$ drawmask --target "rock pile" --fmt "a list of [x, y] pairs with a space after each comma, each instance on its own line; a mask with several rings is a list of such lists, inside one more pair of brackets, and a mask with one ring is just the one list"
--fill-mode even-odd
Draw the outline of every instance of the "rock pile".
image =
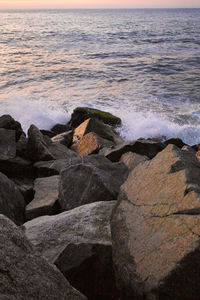
[[200, 207], [200, 178], [199, 145], [191, 146], [186, 145], [179, 139], [171, 139], [164, 142], [158, 139], [139, 139], [135, 141], [126, 142], [118, 135], [116, 127], [121, 125], [120, 119], [108, 113], [88, 108], [76, 108], [68, 124], [56, 124], [50, 131], [38, 129], [35, 125], [31, 125], [26, 136], [20, 124], [8, 115], [0, 116], [0, 214], [0, 288], [0, 298], [12, 300], [47, 299], [115, 299], [191, 300], [199, 299], [200, 289], [200, 277], [199, 273], [200, 263], [200, 227], [199, 223]]

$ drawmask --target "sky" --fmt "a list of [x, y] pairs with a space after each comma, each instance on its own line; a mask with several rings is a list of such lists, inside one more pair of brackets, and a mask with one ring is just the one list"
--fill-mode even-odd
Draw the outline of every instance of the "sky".
[[200, 7], [200, 0], [0, 0], [0, 9], [33, 8], [124, 8], [158, 8], [173, 7], [171, 8], [180, 7]]

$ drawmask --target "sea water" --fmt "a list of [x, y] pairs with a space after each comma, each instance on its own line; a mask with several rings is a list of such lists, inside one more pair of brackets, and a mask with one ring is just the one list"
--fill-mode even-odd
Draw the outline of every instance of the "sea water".
[[200, 143], [200, 9], [125, 9], [119, 10], [22, 10], [0, 11], [0, 114], [10, 114], [20, 122], [26, 131], [32, 122], [42, 129], [49, 129], [56, 123], [67, 123], [74, 108], [78, 106], [88, 106], [108, 111], [122, 118], [123, 125], [120, 131], [122, 136], [127, 140], [132, 140], [141, 137], [180, 137], [187, 143], [191, 144]]

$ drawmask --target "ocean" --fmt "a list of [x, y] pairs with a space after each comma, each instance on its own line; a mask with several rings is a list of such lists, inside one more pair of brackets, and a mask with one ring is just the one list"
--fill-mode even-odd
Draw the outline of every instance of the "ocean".
[[41, 129], [49, 129], [56, 123], [67, 123], [74, 108], [78, 106], [88, 106], [108, 111], [120, 117], [123, 123], [120, 133], [127, 140], [133, 140], [142, 137], [179, 137], [190, 145], [200, 143], [200, 9], [124, 9], [111, 10], [22, 10], [0, 11], [0, 114], [10, 114], [21, 123], [25, 131], [33, 122]]

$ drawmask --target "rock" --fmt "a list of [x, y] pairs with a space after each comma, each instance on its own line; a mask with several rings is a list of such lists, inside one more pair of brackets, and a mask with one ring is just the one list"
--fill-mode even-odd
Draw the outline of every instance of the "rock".
[[[74, 287], [85, 293], [88, 299], [111, 299], [116, 295], [116, 291], [115, 280], [112, 265], [112, 261], [110, 229], [110, 217], [112, 209], [116, 201], [98, 202], [82, 206], [55, 216], [46, 216], [35, 219], [24, 224], [25, 231], [26, 235], [37, 251], [43, 255], [49, 262], [54, 263], [62, 272]], [[114, 299], [118, 299], [116, 296]]]
[[63, 168], [65, 168], [66, 163], [68, 166], [68, 162], [72, 160], [62, 159], [58, 159], [60, 160], [44, 161], [38, 162], [34, 164], [34, 167], [36, 171], [37, 177], [46, 177], [54, 175], [58, 175]]
[[24, 220], [24, 216], [25, 204], [24, 200], [21, 194], [15, 184], [4, 175], [4, 174], [0, 173], [0, 214], [3, 214], [13, 221], [18, 225], [22, 224]]
[[200, 144], [196, 144], [198, 145], [194, 145], [190, 148], [194, 151], [195, 151], [196, 156], [199, 161], [200, 161]]
[[94, 202], [103, 201], [109, 201], [117, 198], [120, 187], [125, 180], [127, 176], [128, 172], [128, 168], [122, 163], [112, 163], [104, 157], [97, 155], [92, 155], [90, 156], [81, 157], [81, 159], [75, 159], [69, 162], [67, 166], [60, 173], [59, 203], [63, 211], [72, 209], [79, 206], [90, 203]]
[[77, 156], [75, 152], [72, 151], [63, 145], [62, 145], [58, 143], [53, 143], [50, 138], [46, 137], [48, 136], [43, 136], [39, 129], [34, 125], [31, 125], [28, 131], [28, 136], [27, 153], [28, 157], [33, 161], [44, 161], [53, 160], [61, 158], [70, 158], [76, 156]]
[[0, 159], [0, 172], [4, 173], [6, 175], [10, 178], [15, 177], [25, 177], [34, 178], [35, 176], [35, 171], [32, 165], [32, 162], [23, 158], [17, 156], [14, 158], [12, 158], [5, 160]]
[[104, 139], [100, 137], [96, 134], [92, 132], [90, 132], [82, 137], [80, 141], [72, 145], [71, 149], [72, 149], [80, 156], [86, 156], [86, 155], [98, 153], [100, 149], [101, 149], [104, 147], [110, 147], [114, 146], [114, 142], [113, 144], [111, 141]]
[[200, 267], [199, 252], [200, 233], [199, 218], [200, 211], [199, 207], [200, 191], [200, 165], [193, 153], [181, 150], [173, 145], [169, 145], [153, 159], [137, 166], [130, 174], [126, 182], [122, 185], [118, 199], [117, 205], [114, 210], [111, 219], [111, 227], [113, 246], [113, 256], [118, 285], [121, 291], [121, 299], [157, 299], [161, 300], [199, 299], [200, 288], [199, 284], [200, 276], [198, 271]]
[[173, 138], [166, 140], [164, 143], [165, 147], [166, 146], [170, 144], [176, 145], [177, 147], [181, 148], [186, 145], [181, 139], [177, 138]]
[[56, 134], [55, 132], [49, 130], [45, 130], [43, 129], [39, 131], [44, 135], [48, 136], [50, 138], [54, 137]]
[[70, 122], [69, 121], [70, 126], [75, 128], [78, 126], [87, 119], [90, 118], [94, 118], [98, 119], [102, 121], [106, 124], [113, 126], [120, 126], [121, 124], [121, 119], [107, 112], [101, 111], [100, 110], [86, 107], [77, 107], [73, 112]]
[[53, 142], [57, 142], [66, 146], [69, 147], [71, 146], [74, 132], [73, 130], [69, 130], [71, 131], [64, 132], [59, 134], [55, 136], [51, 139], [52, 141]]
[[66, 300], [70, 299], [73, 300], [86, 299], [83, 295], [73, 288], [59, 271], [56, 267], [47, 262], [42, 256], [34, 251], [31, 244], [26, 237], [22, 230], [16, 226], [8, 219], [2, 215], [0, 217], [0, 299], [19, 300], [36, 300], [34, 299], [42, 300], [46, 299], [51, 300]]
[[21, 178], [12, 178], [12, 180], [16, 185], [23, 196], [26, 203], [27, 204], [33, 199], [34, 195], [34, 191], [33, 189], [34, 183], [33, 179], [24, 177], [19, 177]]
[[146, 161], [150, 159], [148, 157], [144, 155], [140, 155], [136, 153], [130, 152], [126, 152], [128, 153], [125, 153], [121, 156], [120, 161], [121, 161], [131, 170], [133, 170], [137, 165]]
[[72, 130], [70, 129], [72, 128], [68, 125], [61, 124], [58, 124], [54, 125], [51, 129], [51, 131], [55, 133], [56, 134], [58, 134]]
[[100, 137], [109, 141], [110, 141], [115, 144], [118, 144], [123, 142], [123, 140], [119, 135], [111, 126], [107, 125], [100, 121], [96, 119], [92, 119], [90, 118], [88, 119], [82, 123], [75, 129], [73, 137], [73, 143], [76, 142], [80, 141], [83, 137], [85, 135], [88, 133], [92, 132], [97, 134]]
[[156, 154], [164, 149], [164, 145], [160, 142], [157, 142], [150, 139], [138, 139], [138, 140], [130, 142], [125, 142], [112, 148], [106, 148], [102, 149], [98, 154], [103, 155], [112, 161], [115, 162], [119, 161], [122, 154], [129, 152], [133, 152], [138, 154], [147, 156], [148, 158], [152, 159]]
[[59, 212], [58, 205], [58, 197], [59, 179], [59, 175], [55, 175], [55, 176], [40, 178], [36, 179], [34, 183], [34, 189], [35, 193], [34, 198], [26, 207], [25, 212], [26, 220], [30, 220], [39, 216], [56, 214]]
[[15, 135], [15, 131], [13, 130], [9, 130], [1, 128], [0, 129], [0, 159], [5, 159], [5, 160], [10, 158], [14, 158], [16, 154], [16, 148]]
[[16, 155], [24, 158], [27, 158], [26, 154], [27, 150], [27, 147], [28, 139], [27, 139], [25, 134], [23, 133], [22, 133], [17, 143], [16, 144]]
[[16, 141], [18, 141], [20, 137], [23, 132], [21, 125], [18, 121], [16, 121], [9, 115], [2, 115], [0, 118], [0, 128], [8, 129], [16, 131], [15, 132]]

